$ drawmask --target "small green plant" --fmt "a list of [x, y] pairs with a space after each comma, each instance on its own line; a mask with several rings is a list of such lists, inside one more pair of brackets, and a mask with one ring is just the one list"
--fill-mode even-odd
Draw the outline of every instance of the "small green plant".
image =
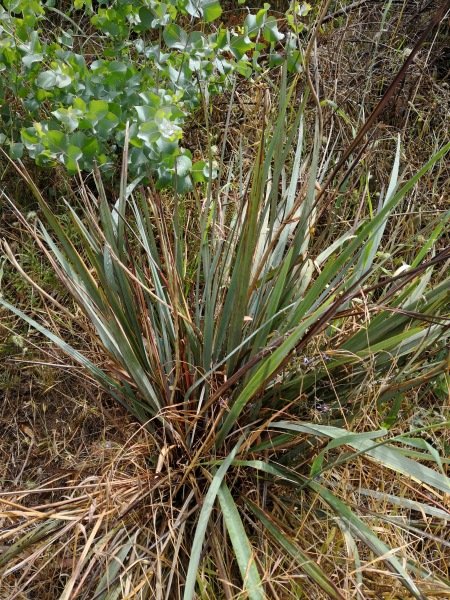
[[217, 0], [186, 1], [132, 0], [99, 1], [95, 10], [91, 1], [73, 1], [62, 14], [53, 3], [39, 0], [7, 0], [0, 9], [0, 105], [0, 136], [11, 157], [20, 159], [25, 151], [40, 166], [50, 166], [60, 161], [72, 175], [79, 169], [91, 172], [95, 164], [105, 170], [115, 167], [115, 158], [123, 149], [127, 124], [129, 149], [129, 172], [132, 179], [147, 177], [151, 172], [161, 186], [174, 185], [179, 192], [191, 189], [192, 154], [182, 146], [183, 125], [186, 117], [200, 106], [202, 96], [215, 94], [226, 89], [234, 76], [249, 77], [264, 65], [275, 66], [288, 54], [290, 71], [300, 70], [302, 63], [297, 21], [308, 13], [310, 5], [293, 3], [287, 14], [288, 31], [281, 34], [267, 4], [254, 14], [248, 14], [240, 27], [229, 29], [217, 22], [223, 10]]
[[[132, 547], [156, 548], [154, 561], [137, 589], [146, 589], [149, 597], [157, 585], [171, 598], [217, 597], [241, 590], [252, 600], [269, 597], [263, 574], [267, 558], [258, 550], [267, 539], [323, 593], [334, 599], [344, 598], [339, 586], [310, 557], [290, 524], [289, 505], [318, 497], [324, 518], [336, 521], [356, 549], [361, 542], [390, 569], [416, 599], [424, 598], [416, 579], [433, 576], [420, 565], [402, 561], [353, 506], [336, 495], [331, 472], [363, 456], [436, 492], [450, 494], [450, 482], [437, 451], [419, 440], [420, 429], [405, 438], [383, 429], [355, 432], [351, 430], [368, 397], [376, 396], [380, 406], [410, 387], [446, 371], [446, 362], [438, 355], [448, 342], [449, 273], [433, 282], [434, 270], [450, 258], [448, 249], [436, 254], [434, 248], [445, 226], [440, 222], [408, 267], [393, 275], [383, 245], [383, 234], [391, 216], [420, 178], [448, 153], [450, 143], [438, 150], [414, 176], [400, 183], [400, 140], [397, 147], [388, 186], [380, 195], [378, 207], [333, 238], [320, 222], [329, 206], [325, 173], [334, 158], [323, 153], [320, 118], [311, 134], [305, 124], [306, 92], [297, 111], [289, 108], [297, 88], [288, 85], [284, 71], [277, 116], [273, 128], [263, 128], [250, 182], [230, 171], [227, 186], [206, 188], [206, 195], [181, 208], [176, 195], [170, 213], [155, 189], [133, 194], [127, 186], [127, 139], [120, 198], [112, 209], [97, 173], [98, 199], [84, 190], [80, 210], [68, 207], [79, 241], [73, 243], [23, 168], [18, 167], [34, 191], [44, 217], [35, 239], [91, 324], [108, 360], [95, 363], [27, 314], [0, 298], [0, 303], [49, 338], [76, 361], [152, 433], [156, 446], [158, 480], [152, 498], [155, 538], [151, 540], [133, 523], [126, 530], [113, 529], [120, 559], [101, 564], [102, 576], [82, 579], [85, 597], [109, 598], [121, 593], [117, 575], [119, 561], [124, 570], [133, 569]], [[58, 522], [51, 520], [5, 552], [0, 565], [10, 564], [26, 544], [53, 534]], [[83, 551], [76, 572], [91, 569], [97, 555]], [[62, 598], [68, 598], [77, 582], [74, 574], [67, 582]], [[229, 539], [233, 551], [230, 564], [221, 557]], [[438, 470], [422, 464], [420, 458], [433, 462]], [[98, 545], [104, 550], [110, 532]], [[431, 507], [417, 501], [421, 511]], [[403, 500], [391, 494], [393, 504]], [[442, 519], [448, 513], [433, 511]]]

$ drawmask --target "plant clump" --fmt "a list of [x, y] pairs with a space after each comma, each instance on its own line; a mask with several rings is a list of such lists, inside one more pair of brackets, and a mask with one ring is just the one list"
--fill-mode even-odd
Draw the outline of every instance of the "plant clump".
[[[122, 167], [116, 185], [106, 186], [108, 172], [93, 161], [88, 179], [79, 170], [77, 190], [57, 208], [22, 159], [10, 157], [9, 166], [28, 187], [35, 201], [31, 218], [5, 190], [2, 196], [19, 231], [1, 241], [3, 327], [12, 365], [33, 364], [28, 373], [46, 398], [40, 407], [24, 389], [29, 380], [22, 374], [13, 393], [3, 377], [8, 439], [25, 440], [4, 470], [9, 490], [0, 496], [2, 594], [32, 596], [44, 600], [143, 598], [187, 600], [214, 598], [314, 598], [393, 597], [423, 600], [449, 596], [446, 526], [449, 519], [448, 433], [450, 264], [449, 210], [432, 210], [416, 219], [416, 208], [441, 198], [450, 144], [438, 131], [423, 161], [410, 162], [411, 143], [400, 129], [379, 124], [419, 51], [446, 11], [441, 7], [368, 112], [370, 82], [354, 96], [362, 100], [356, 109], [321, 79], [320, 33], [332, 5], [331, 21], [346, 18], [363, 3], [333, 4], [325, 0], [319, 7], [293, 1], [275, 24], [268, 6], [249, 10], [242, 29], [228, 22], [227, 43], [255, 44], [238, 57], [229, 48], [221, 57], [234, 63], [230, 85], [215, 72], [198, 87], [192, 76], [192, 105], [202, 130], [201, 141], [191, 157], [176, 140], [166, 181], [155, 164], [138, 172], [136, 136], [160, 122], [142, 109], [143, 122], [124, 119], [110, 135], [121, 134]], [[177, 76], [195, 60], [180, 47], [195, 39], [214, 39], [224, 29], [216, 23], [226, 2], [118, 2], [105, 3], [73, 2], [96, 41], [103, 30], [102, 51], [120, 51], [124, 37], [133, 69], [141, 66], [136, 40], [168, 51], [167, 65], [177, 65]], [[181, 117], [164, 125], [183, 130], [188, 94], [169, 73], [165, 81]], [[299, 64], [278, 46], [295, 32]], [[226, 89], [227, 104], [216, 125], [215, 92]], [[43, 339], [47, 365], [33, 359], [37, 339]], [[379, 38], [393, 6], [383, 5]], [[7, 419], [15, 402], [18, 406], [15, 425]], [[50, 376], [54, 364], [60, 366], [60, 382]], [[96, 83], [107, 85], [109, 74], [104, 70]], [[258, 70], [262, 63], [270, 69], [271, 80]], [[82, 117], [68, 136], [82, 131]], [[51, 435], [44, 435], [39, 423], [49, 424]], [[199, 23], [200, 37], [186, 24]], [[247, 68], [259, 83], [253, 87]]]

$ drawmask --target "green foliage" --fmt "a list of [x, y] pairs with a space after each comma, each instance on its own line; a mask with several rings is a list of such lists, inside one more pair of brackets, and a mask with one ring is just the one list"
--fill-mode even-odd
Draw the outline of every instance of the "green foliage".
[[[120, 197], [112, 208], [97, 175], [98, 197], [94, 202], [84, 191], [80, 211], [68, 206], [75, 243], [55, 216], [25, 171], [21, 171], [35, 193], [44, 217], [36, 237], [65, 286], [89, 320], [108, 359], [96, 363], [32, 317], [0, 298], [0, 303], [50, 339], [91, 374], [105, 390], [152, 431], [161, 453], [169, 461], [167, 482], [171, 498], [180, 498], [180, 515], [188, 511], [190, 499], [195, 497], [197, 519], [186, 524], [174, 538], [174, 548], [183, 566], [184, 600], [194, 599], [203, 550], [224, 530], [229, 537], [241, 579], [233, 582], [254, 599], [265, 597], [255, 535], [268, 535], [311, 580], [332, 598], [343, 597], [319, 564], [313, 564], [295, 533], [271, 511], [282, 487], [291, 498], [308, 490], [319, 498], [327, 517], [340, 523], [352, 540], [359, 540], [386, 563], [415, 598], [423, 598], [411, 573], [431, 577], [421, 566], [403, 563], [357, 511], [339, 498], [327, 473], [363, 455], [426, 488], [449, 494], [450, 481], [444, 472], [445, 459], [415, 431], [406, 436], [391, 436], [387, 430], [354, 433], [351, 429], [371, 388], [381, 404], [404, 389], [445, 373], [446, 361], [441, 358], [450, 334], [446, 312], [450, 300], [448, 275], [431, 284], [435, 267], [449, 258], [449, 252], [434, 249], [445, 229], [449, 214], [418, 251], [411, 267], [395, 274], [386, 269], [383, 235], [392, 215], [420, 179], [448, 154], [450, 143], [438, 150], [416, 174], [400, 184], [401, 147], [398, 141], [389, 182], [376, 210], [367, 197], [369, 216], [334, 236], [325, 229], [318, 238], [312, 234], [326, 205], [326, 196], [315, 191], [326, 175], [320, 165], [332, 165], [334, 158], [322, 144], [319, 118], [313, 131], [305, 127], [306, 94], [297, 110], [289, 110], [295, 87], [289, 87], [284, 72], [276, 121], [269, 132], [263, 127], [250, 183], [245, 186], [239, 175], [229, 174], [228, 186], [207, 188], [206, 198], [187, 207], [174, 202], [170, 218], [157, 191], [134, 194], [127, 185], [126, 151]], [[168, 598], [173, 584], [170, 567], [173, 555], [159, 563]], [[98, 101], [87, 107], [93, 119], [101, 119], [108, 108]], [[188, 156], [178, 155], [177, 170], [182, 178], [191, 168]], [[143, 107], [140, 137], [154, 136]], [[171, 515], [166, 524], [158, 524], [158, 537], [174, 529]], [[212, 165], [204, 164], [193, 169], [201, 179]], [[231, 182], [240, 190], [238, 202], [232, 202]], [[320, 414], [315, 423], [306, 420], [314, 406]], [[172, 27], [170, 40], [182, 39], [180, 32]], [[243, 171], [243, 157], [237, 157], [237, 172]], [[402, 499], [391, 494], [389, 502], [402, 503]], [[427, 459], [435, 468], [421, 464]]]
[[[127, 124], [129, 128], [129, 173], [135, 179], [153, 174], [161, 186], [172, 184], [181, 191], [192, 187], [190, 152], [181, 146], [184, 119], [200, 105], [202, 94], [216, 94], [227, 87], [233, 74], [249, 77], [265, 64], [277, 65], [283, 53], [289, 54], [292, 72], [301, 66], [300, 47], [292, 15], [308, 13], [307, 3], [290, 8], [286, 18], [292, 29], [287, 34], [279, 32], [277, 20], [268, 14], [268, 3], [254, 15], [249, 14], [242, 27], [227, 30], [217, 21], [223, 11], [218, 0], [151, 0], [115, 0], [111, 2], [98, 2], [95, 10], [91, 1], [74, 0], [63, 13], [44, 0], [10, 0], [0, 10], [0, 71], [1, 137], [13, 159], [21, 158], [25, 151], [38, 165], [49, 166], [61, 162], [71, 175], [79, 170], [91, 171], [95, 164], [104, 170], [112, 169], [123, 146]], [[202, 172], [205, 179], [209, 178], [209, 170]]]

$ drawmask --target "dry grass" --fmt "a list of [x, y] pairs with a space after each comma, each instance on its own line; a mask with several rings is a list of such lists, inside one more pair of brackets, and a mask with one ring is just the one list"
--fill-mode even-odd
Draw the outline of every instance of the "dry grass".
[[[161, 539], [157, 542], [159, 511], [167, 511], [171, 475], [164, 466], [158, 474], [155, 469], [154, 445], [150, 435], [118, 411], [112, 423], [110, 407], [105, 415], [98, 411], [80, 418], [80, 404], [65, 401], [64, 419], [59, 420], [53, 411], [58, 410], [56, 397], [64, 398], [64, 385], [58, 384], [53, 389], [52, 411], [34, 406], [35, 422], [44, 424], [42, 430], [23, 425], [24, 416], [30, 412], [31, 401], [15, 409], [9, 404], [7, 415], [15, 414], [15, 421], [8, 420], [7, 435], [2, 440], [2, 454], [13, 453], [16, 465], [9, 463], [1, 476], [5, 484], [0, 498], [0, 512], [2, 560], [9, 559], [0, 588], [3, 597], [9, 600], [24, 598], [53, 600], [73, 576], [72, 598], [93, 599], [96, 595], [90, 582], [99, 580], [99, 574], [114, 568], [114, 556], [122, 566], [117, 582], [120, 598], [141, 599], [158, 598], [158, 557], [167, 543], [176, 545], [177, 534], [182, 526], [176, 513], [170, 515], [173, 527], [173, 540]], [[367, 521], [397, 555], [420, 564], [442, 578], [442, 583], [417, 580], [421, 590], [430, 600], [448, 598], [450, 554], [446, 523], [413, 508], [392, 505], [387, 495], [394, 495], [405, 500], [420, 501], [440, 511], [449, 512], [449, 499], [428, 490], [365, 459], [361, 458], [332, 471], [327, 478], [330, 488], [351, 506], [357, 506]], [[354, 540], [344, 523], [328, 517], [318, 497], [308, 492], [291, 497], [283, 490], [271, 490], [270, 500], [274, 505], [273, 515], [283, 521], [312, 559], [316, 560], [347, 598], [404, 599], [411, 597], [382, 562]], [[272, 598], [325, 598], [322, 592], [310, 584], [293, 562], [262, 537], [257, 558]], [[200, 578], [205, 585], [203, 598], [219, 597], [208, 576], [208, 563], [203, 563]], [[11, 545], [28, 532], [34, 537], [29, 547], [20, 549], [11, 557]], [[229, 598], [241, 598], [240, 593], [230, 587]], [[51, 531], [40, 540], [40, 532]], [[218, 541], [224, 534], [218, 530]]]

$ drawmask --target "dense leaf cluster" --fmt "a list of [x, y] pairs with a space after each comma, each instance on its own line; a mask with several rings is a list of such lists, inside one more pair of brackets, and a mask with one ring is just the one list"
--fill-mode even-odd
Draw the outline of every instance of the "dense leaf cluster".
[[[191, 187], [192, 155], [181, 143], [185, 118], [200, 105], [202, 97], [220, 92], [228, 85], [232, 74], [250, 77], [262, 64], [272, 66], [280, 63], [286, 53], [289, 57], [289, 68], [293, 71], [302, 67], [298, 34], [303, 26], [301, 21], [311, 7], [306, 3], [292, 2], [283, 22], [285, 33], [281, 32], [268, 4], [254, 14], [248, 13], [239, 28], [225, 28], [218, 20], [223, 11], [218, 0], [100, 0], [94, 4], [91, 0], [72, 0], [62, 13], [52, 0], [6, 0], [0, 10], [0, 102], [2, 106], [0, 117], [0, 138], [13, 158], [20, 158], [25, 151], [42, 167], [61, 162], [72, 175], [79, 169], [89, 171], [96, 164], [105, 170], [115, 165], [115, 158], [124, 145], [126, 128], [129, 124], [129, 167], [132, 177], [144, 177], [152, 171], [161, 186], [173, 184], [181, 191]], [[210, 172], [200, 164], [194, 167], [196, 181], [208, 178]]]

